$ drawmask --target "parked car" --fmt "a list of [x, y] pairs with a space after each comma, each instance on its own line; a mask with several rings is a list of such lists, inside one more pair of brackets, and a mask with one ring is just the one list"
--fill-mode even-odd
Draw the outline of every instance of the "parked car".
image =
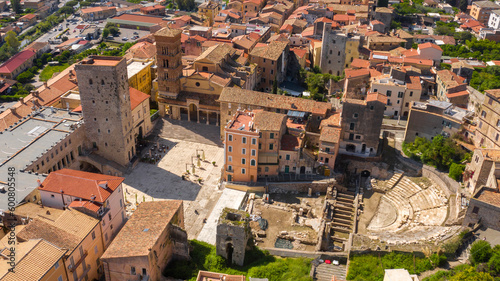
[[138, 32], [134, 32], [133, 34], [136, 35], [138, 35]]
[[122, 40], [123, 41], [128, 41], [128, 38], [127, 37], [123, 37]]

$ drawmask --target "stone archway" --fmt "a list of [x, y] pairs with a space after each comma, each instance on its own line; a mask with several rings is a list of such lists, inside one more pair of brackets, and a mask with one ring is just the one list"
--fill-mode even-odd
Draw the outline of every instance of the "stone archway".
[[84, 161], [80, 161], [80, 164], [79, 169], [82, 171], [90, 172], [95, 173], [102, 173], [102, 172], [99, 168], [92, 164], [88, 162]]
[[199, 113], [198, 112], [198, 106], [196, 104], [192, 103], [187, 107], [189, 107], [188, 112], [189, 110], [189, 116], [188, 116], [190, 121], [199, 121], [198, 118]]

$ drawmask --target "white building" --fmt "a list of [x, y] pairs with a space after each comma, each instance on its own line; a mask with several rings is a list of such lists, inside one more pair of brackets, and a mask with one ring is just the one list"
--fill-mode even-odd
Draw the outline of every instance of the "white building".
[[490, 16], [488, 22], [488, 27], [497, 30], [495, 29], [500, 29], [500, 10], [493, 10], [492, 12], [491, 10]]
[[383, 281], [419, 281], [417, 275], [410, 275], [408, 271], [405, 269], [386, 269]]
[[51, 173], [42, 183], [40, 183], [38, 189], [40, 193], [42, 204], [46, 206], [61, 209], [68, 207], [75, 209], [94, 217], [100, 220], [103, 236], [103, 240], [106, 248], [114, 238], [125, 222], [125, 208], [122, 183], [125, 178], [66, 169], [62, 169]]

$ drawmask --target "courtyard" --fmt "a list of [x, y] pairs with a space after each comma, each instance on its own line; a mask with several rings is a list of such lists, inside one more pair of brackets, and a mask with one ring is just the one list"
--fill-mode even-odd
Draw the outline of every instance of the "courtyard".
[[142, 156], [150, 156], [149, 148], [155, 145], [168, 148], [164, 153], [156, 150], [151, 154], [159, 154], [159, 160], [155, 163], [139, 162], [129, 175], [125, 175], [124, 188], [128, 211], [132, 212], [142, 201], [163, 200], [184, 200], [184, 212], [185, 228], [188, 234], [188, 239], [196, 239], [212, 210], [222, 193], [220, 186], [221, 172], [223, 164], [223, 150], [219, 137], [219, 127], [191, 122], [161, 119], [152, 135], [157, 137], [152, 141], [147, 149], [143, 150]]

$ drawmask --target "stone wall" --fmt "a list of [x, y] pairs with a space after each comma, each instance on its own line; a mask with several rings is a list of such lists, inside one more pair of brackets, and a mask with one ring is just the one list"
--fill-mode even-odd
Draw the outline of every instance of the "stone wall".
[[304, 193], [308, 192], [308, 189], [311, 188], [313, 193], [320, 192], [324, 194], [327, 190], [328, 185], [332, 183], [329, 181], [315, 181], [311, 182], [290, 182], [276, 183], [272, 183], [268, 185], [268, 189], [269, 193], [282, 193], [291, 192]]
[[440, 172], [436, 169], [427, 165], [423, 165], [422, 170], [422, 176], [430, 179], [443, 188], [442, 189], [446, 194], [447, 198], [448, 198], [453, 194], [454, 194], [458, 191], [459, 187], [459, 183], [448, 177], [448, 174], [441, 172]]
[[[500, 207], [495, 206], [478, 200], [474, 198], [472, 198], [469, 203], [469, 207], [468, 208], [463, 222], [463, 226], [467, 227], [467, 226], [472, 228], [474, 224], [478, 223], [480, 220], [482, 225], [496, 230], [500, 230], [500, 225], [499, 221], [500, 213]], [[477, 211], [474, 213], [474, 209]]]

